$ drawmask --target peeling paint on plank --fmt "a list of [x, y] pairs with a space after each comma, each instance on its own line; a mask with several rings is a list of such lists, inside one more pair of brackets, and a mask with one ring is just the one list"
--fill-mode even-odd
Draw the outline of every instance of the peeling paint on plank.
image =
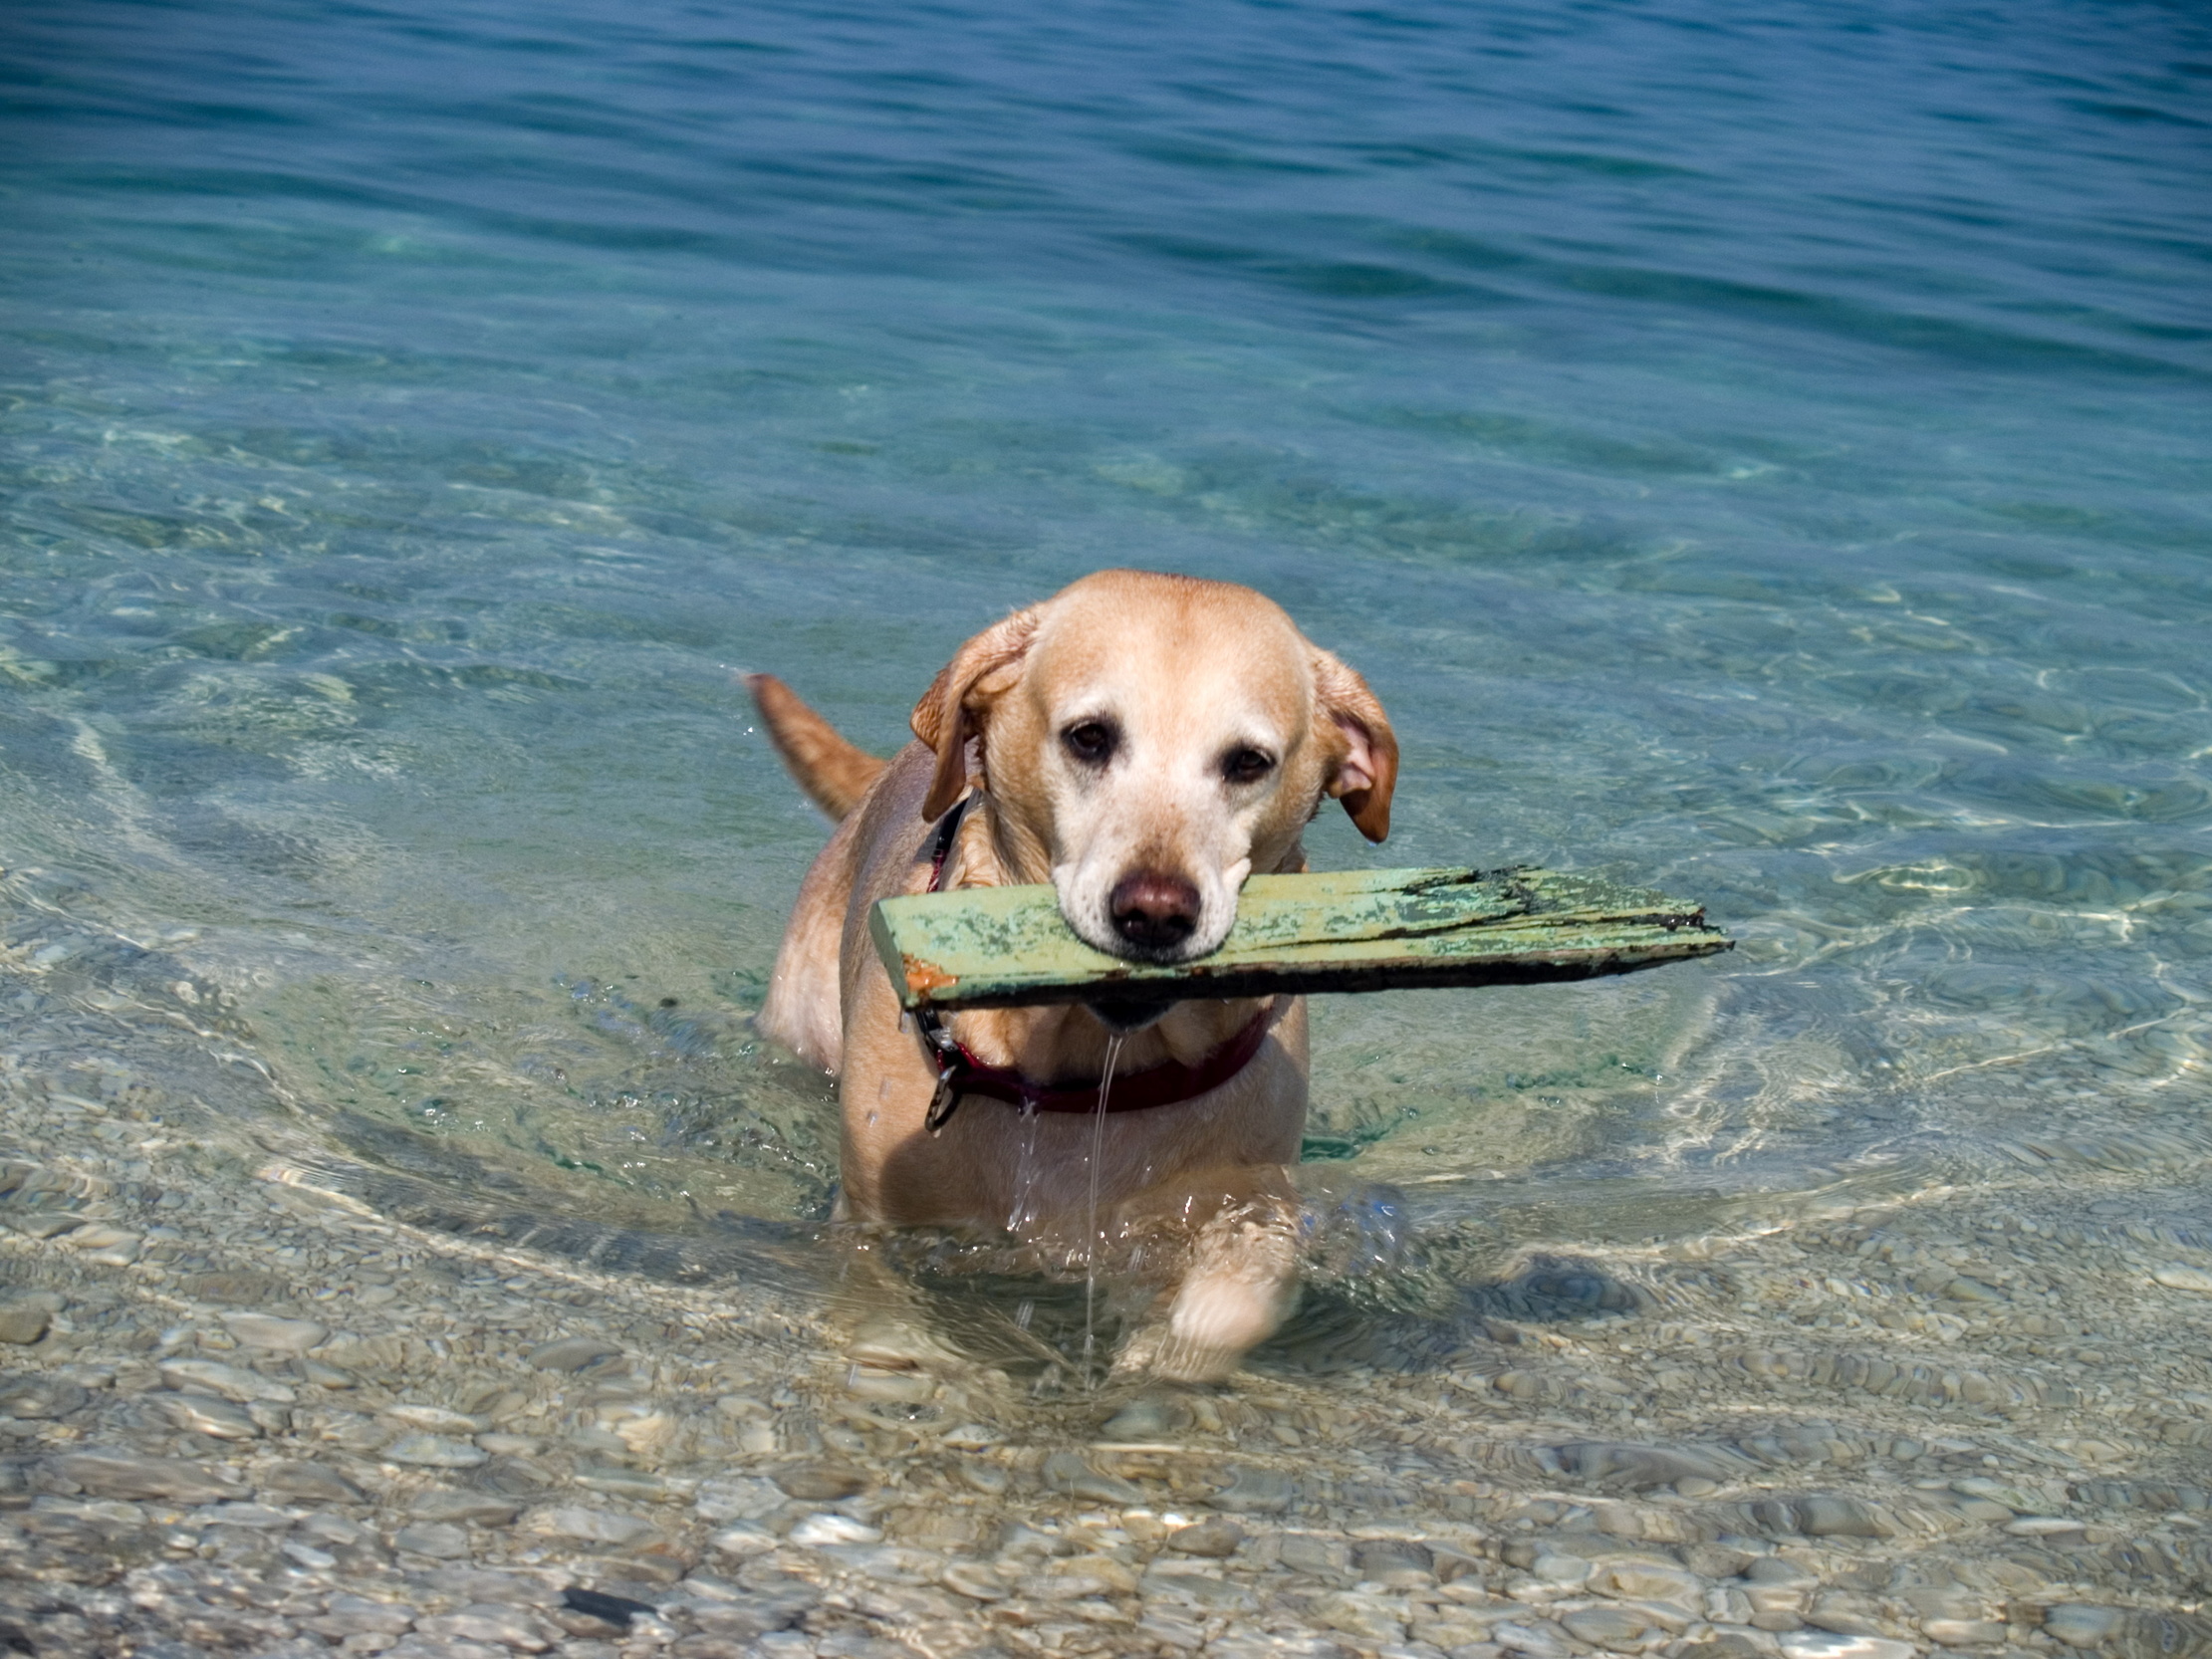
[[1531, 867], [1496, 870], [1412, 869], [1254, 876], [1241, 891], [1236, 923], [1221, 949], [1197, 961], [1167, 967], [1136, 963], [1093, 950], [1066, 925], [1050, 885], [963, 889], [880, 901], [870, 916], [871, 933], [904, 1007], [948, 1010], [1127, 997], [1218, 997], [1577, 980], [1649, 968], [1731, 949], [1734, 942], [1706, 924], [1703, 908], [1644, 889]]

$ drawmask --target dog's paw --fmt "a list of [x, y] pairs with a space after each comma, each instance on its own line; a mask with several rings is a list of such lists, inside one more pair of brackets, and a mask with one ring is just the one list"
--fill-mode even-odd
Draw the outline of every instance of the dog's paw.
[[1242, 1273], [1194, 1277], [1186, 1280], [1170, 1307], [1167, 1324], [1171, 1343], [1202, 1349], [1217, 1349], [1240, 1353], [1258, 1344], [1274, 1332], [1295, 1306], [1298, 1293], [1295, 1278], [1287, 1282], [1258, 1280]]
[[1120, 1369], [1140, 1369], [1169, 1381], [1215, 1382], [1235, 1372], [1244, 1354], [1274, 1333], [1296, 1308], [1300, 1296], [1295, 1243], [1284, 1229], [1248, 1221], [1212, 1230], [1202, 1236], [1190, 1267], [1161, 1319], [1133, 1341]]

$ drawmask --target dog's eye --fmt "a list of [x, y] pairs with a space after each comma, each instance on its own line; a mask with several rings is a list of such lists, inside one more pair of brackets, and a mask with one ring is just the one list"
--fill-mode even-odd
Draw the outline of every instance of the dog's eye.
[[1238, 785], [1255, 783], [1265, 777], [1275, 764], [1272, 757], [1259, 750], [1251, 748], [1241, 748], [1231, 752], [1223, 759], [1222, 772], [1226, 782]]
[[1110, 760], [1117, 745], [1117, 734], [1111, 726], [1100, 721], [1086, 721], [1071, 727], [1062, 734], [1063, 745], [1076, 760], [1090, 766], [1103, 766]]

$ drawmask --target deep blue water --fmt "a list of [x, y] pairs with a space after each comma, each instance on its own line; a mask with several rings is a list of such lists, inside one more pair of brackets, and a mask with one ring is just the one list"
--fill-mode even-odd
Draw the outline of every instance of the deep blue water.
[[1728, 962], [1589, 990], [1369, 999], [1322, 1011], [1315, 1148], [1413, 1189], [1426, 1215], [1583, 1236], [1688, 1228], [1834, 1189], [1911, 1193], [1951, 1180], [2113, 1180], [2179, 1215], [2201, 1190], [2212, 975], [2212, 515], [2207, 514], [2212, 26], [2186, 5], [1623, 4], [1069, 6], [24, 4], [0, 21], [7, 520], [0, 540], [0, 834], [21, 958], [53, 967], [125, 939], [236, 1000], [239, 1042], [312, 1112], [450, 1136], [591, 1208], [693, 1192], [753, 1214], [807, 1213], [829, 1181], [818, 1086], [750, 1047], [743, 1025], [820, 829], [753, 730], [734, 671], [771, 667], [877, 747], [963, 635], [1090, 568], [1124, 562], [1253, 582], [1370, 675], [1407, 747], [1396, 839], [1376, 854], [1325, 824], [1323, 861], [1540, 860], [1657, 881], [1704, 898], [1745, 943]]

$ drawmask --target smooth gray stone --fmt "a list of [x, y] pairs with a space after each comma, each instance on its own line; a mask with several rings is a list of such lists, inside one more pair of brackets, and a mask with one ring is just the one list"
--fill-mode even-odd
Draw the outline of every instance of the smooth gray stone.
[[90, 1396], [82, 1386], [63, 1378], [47, 1375], [35, 1375], [11, 1380], [0, 1387], [0, 1413], [20, 1420], [49, 1420], [64, 1417], [82, 1407]]
[[1491, 1639], [1506, 1650], [1527, 1655], [1532, 1659], [1571, 1659], [1574, 1650], [1562, 1629], [1548, 1620], [1528, 1623], [1502, 1622], [1492, 1627]]
[[1201, 1572], [1179, 1570], [1157, 1564], [1140, 1579], [1140, 1593], [1147, 1604], [1158, 1602], [1214, 1614], [1229, 1614], [1255, 1611], [1259, 1602], [1251, 1589]]
[[1615, 1607], [1591, 1607], [1571, 1611], [1562, 1615], [1559, 1622], [1579, 1640], [1597, 1647], [1619, 1648], [1635, 1644], [1651, 1626], [1648, 1620], [1629, 1610]]
[[431, 1490], [418, 1494], [409, 1506], [410, 1515], [424, 1522], [458, 1524], [471, 1523], [489, 1526], [503, 1526], [513, 1522], [523, 1506], [517, 1501], [477, 1493]]
[[241, 1485], [208, 1465], [116, 1452], [90, 1450], [50, 1458], [46, 1467], [95, 1496], [127, 1500], [164, 1499], [187, 1503], [203, 1503], [240, 1497]]
[[250, 1440], [262, 1436], [262, 1428], [244, 1408], [229, 1401], [195, 1393], [152, 1396], [153, 1401], [178, 1428], [216, 1438], [231, 1440]]
[[362, 1504], [368, 1501], [367, 1496], [351, 1481], [328, 1466], [312, 1462], [297, 1461], [277, 1464], [261, 1475], [260, 1488], [264, 1495], [295, 1499], [312, 1503]]
[[416, 1610], [407, 1604], [382, 1602], [360, 1596], [342, 1593], [331, 1596], [325, 1615], [302, 1621], [305, 1628], [336, 1640], [357, 1634], [397, 1635], [411, 1628]]
[[972, 1489], [986, 1496], [996, 1497], [1005, 1493], [1010, 1483], [1010, 1474], [1004, 1467], [979, 1460], [967, 1460], [957, 1466], [958, 1477]]
[[433, 1521], [412, 1523], [393, 1536], [393, 1544], [398, 1549], [439, 1559], [464, 1559], [471, 1553], [468, 1536], [464, 1528]]
[[530, 1532], [619, 1546], [640, 1542], [658, 1536], [657, 1529], [647, 1521], [618, 1513], [576, 1506], [563, 1506], [535, 1513], [530, 1524]]
[[1128, 1505], [1142, 1502], [1143, 1494], [1133, 1483], [1095, 1471], [1077, 1453], [1065, 1451], [1054, 1454], [1046, 1460], [1042, 1473], [1047, 1484], [1055, 1490], [1098, 1503]]
[[713, 1533], [707, 1540], [708, 1545], [716, 1551], [743, 1559], [773, 1552], [778, 1546], [779, 1541], [776, 1536], [753, 1522], [741, 1521]]
[[574, 1476], [576, 1484], [587, 1489], [620, 1497], [656, 1501], [670, 1497], [668, 1482], [650, 1472], [607, 1466], [579, 1465]]
[[467, 1605], [453, 1612], [420, 1619], [416, 1625], [417, 1636], [463, 1642], [531, 1653], [542, 1652], [554, 1645], [549, 1632], [537, 1619], [510, 1606], [488, 1603]]
[[405, 1604], [382, 1602], [360, 1596], [341, 1593], [332, 1596], [324, 1616], [303, 1621], [308, 1629], [339, 1640], [355, 1634], [397, 1635], [409, 1629], [414, 1621], [415, 1609]]
[[1283, 1566], [1295, 1572], [1326, 1578], [1349, 1573], [1352, 1565], [1351, 1546], [1341, 1539], [1291, 1533], [1284, 1537], [1279, 1547], [1279, 1558]]
[[756, 1520], [773, 1513], [786, 1502], [786, 1494], [772, 1482], [758, 1477], [726, 1476], [705, 1481], [697, 1489], [694, 1502], [699, 1518], [710, 1523]]
[[1855, 1499], [1839, 1495], [1814, 1495], [1796, 1500], [1795, 1507], [1799, 1530], [1809, 1537], [1882, 1538], [1892, 1532], [1869, 1507]]
[[43, 1240], [50, 1239], [80, 1228], [85, 1225], [84, 1219], [74, 1213], [63, 1211], [34, 1211], [25, 1214], [6, 1218], [7, 1224], [19, 1232], [34, 1239]]
[[239, 1366], [207, 1359], [181, 1359], [161, 1362], [158, 1369], [164, 1383], [175, 1389], [194, 1388], [242, 1403], [257, 1401], [291, 1404], [297, 1400], [296, 1392], [289, 1386]]
[[600, 1361], [620, 1355], [619, 1347], [599, 1337], [576, 1336], [556, 1341], [532, 1350], [527, 1357], [528, 1363], [537, 1369], [574, 1373]]
[[2059, 1604], [2046, 1608], [2042, 1629], [2057, 1640], [2078, 1648], [2095, 1648], [2120, 1629], [2125, 1621], [2125, 1609], [2083, 1604]]
[[1313, 1622], [1351, 1636], [1364, 1645], [1398, 1644], [1405, 1639], [1404, 1604], [1357, 1591], [1332, 1593], [1317, 1598], [1307, 1605], [1304, 1615]]
[[1586, 1557], [1561, 1550], [1545, 1550], [1539, 1553], [1529, 1569], [1536, 1578], [1553, 1585], [1563, 1587], [1577, 1587], [1589, 1582], [1596, 1565]]
[[1296, 1485], [1288, 1475], [1279, 1471], [1252, 1466], [1240, 1466], [1230, 1470], [1228, 1483], [1204, 1501], [1214, 1509], [1232, 1513], [1271, 1514], [1288, 1510], [1296, 1496]]
[[1428, 1548], [1418, 1542], [1390, 1540], [1362, 1545], [1356, 1552], [1356, 1568], [1359, 1579], [1385, 1584], [1395, 1588], [1419, 1588], [1434, 1582], [1433, 1555]]
[[746, 1639], [793, 1627], [816, 1602], [795, 1596], [772, 1596], [748, 1594], [708, 1604], [692, 1603], [689, 1613], [700, 1630], [706, 1634]]
[[1755, 1558], [1743, 1570], [1742, 1575], [1748, 1582], [1776, 1584], [1811, 1585], [1819, 1581], [1817, 1573], [1799, 1563], [1779, 1555], [1768, 1555]]
[[259, 1312], [240, 1312], [223, 1315], [223, 1323], [231, 1335], [244, 1346], [273, 1352], [302, 1353], [322, 1342], [328, 1334], [328, 1327], [318, 1321], [285, 1317]]
[[286, 1531], [295, 1523], [292, 1515], [272, 1507], [244, 1501], [228, 1501], [202, 1507], [193, 1513], [192, 1522], [198, 1526], [220, 1525], [245, 1527], [263, 1531]]
[[811, 1502], [833, 1502], [861, 1493], [871, 1484], [866, 1475], [858, 1469], [836, 1464], [800, 1464], [776, 1470], [770, 1478], [790, 1498]]
[[1195, 1556], [1217, 1558], [1231, 1555], [1245, 1540], [1245, 1533], [1234, 1524], [1222, 1517], [1217, 1516], [1170, 1533], [1164, 1542], [1169, 1550]]
[[528, 1500], [541, 1495], [557, 1482], [557, 1477], [543, 1466], [518, 1457], [494, 1459], [475, 1479], [478, 1488], [488, 1494]]
[[1553, 1449], [1562, 1466], [1585, 1480], [1632, 1491], [1646, 1490], [1669, 1485], [1682, 1478], [1698, 1478], [1724, 1482], [1732, 1472], [1716, 1457], [1678, 1448], [1631, 1443], [1591, 1442], [1566, 1444]]
[[406, 1402], [398, 1402], [379, 1409], [379, 1415], [413, 1430], [452, 1436], [471, 1437], [490, 1428], [490, 1423], [444, 1407]]
[[2001, 1304], [2010, 1300], [2003, 1292], [1969, 1276], [1959, 1276], [1944, 1286], [1941, 1294], [1947, 1300], [1971, 1304]]
[[479, 1466], [488, 1461], [488, 1454], [471, 1444], [428, 1433], [404, 1435], [383, 1449], [383, 1457], [388, 1461], [420, 1467], [441, 1468], [470, 1468]]
[[470, 1602], [489, 1602], [525, 1606], [550, 1606], [560, 1602], [560, 1593], [540, 1577], [474, 1566], [448, 1566], [431, 1569], [426, 1576], [429, 1585], [440, 1592]]
[[0, 1341], [17, 1344], [30, 1344], [38, 1341], [46, 1334], [53, 1314], [46, 1307], [25, 1302], [11, 1302], [0, 1305]]
[[957, 1560], [948, 1564], [940, 1580], [946, 1588], [974, 1600], [989, 1601], [1005, 1599], [1011, 1592], [1006, 1582], [994, 1569], [985, 1563]]
[[1179, 1432], [1189, 1424], [1189, 1413], [1160, 1400], [1140, 1399], [1123, 1406], [1100, 1428], [1099, 1438], [1108, 1441], [1155, 1441]]

